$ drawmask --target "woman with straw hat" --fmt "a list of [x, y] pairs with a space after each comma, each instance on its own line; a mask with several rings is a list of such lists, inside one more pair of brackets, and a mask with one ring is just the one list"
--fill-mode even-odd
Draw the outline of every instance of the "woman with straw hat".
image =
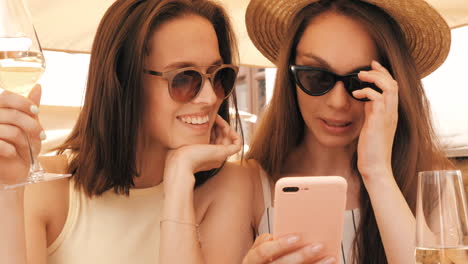
[[268, 228], [271, 215], [266, 213], [272, 207], [270, 189], [279, 178], [291, 175], [341, 175], [348, 181], [347, 208], [340, 260], [320, 255], [321, 245], [299, 246], [300, 237], [294, 236], [273, 240], [270, 234], [259, 236], [243, 263], [360, 263], [373, 264], [396, 263], [414, 263], [416, 171], [446, 168], [451, 166], [437, 145], [429, 115], [428, 103], [420, 79], [439, 67], [447, 56], [450, 44], [450, 30], [440, 15], [423, 0], [322, 0], [252, 0], [247, 8], [246, 23], [249, 35], [256, 47], [278, 67], [274, 92], [271, 102], [263, 116], [247, 157], [249, 164], [260, 168], [260, 175], [253, 186], [264, 186], [255, 194], [256, 220], [258, 233], [272, 233]]
[[[252, 243], [251, 200], [251, 178], [245, 168], [224, 162], [227, 157], [241, 150], [241, 138], [229, 125], [231, 104], [236, 109], [233, 91], [237, 72], [235, 42], [229, 20], [223, 8], [212, 0], [117, 0], [107, 10], [97, 30], [92, 51], [84, 106], [70, 136], [59, 148], [59, 152], [68, 155], [49, 157], [42, 163], [47, 171], [66, 172], [73, 174], [71, 178], [29, 185], [4, 195], [0, 191], [0, 263], [60, 264], [89, 263], [134, 263], [141, 264], [208, 263], [239, 264]], [[28, 175], [28, 143], [22, 134], [29, 133], [35, 154], [39, 152], [41, 127], [37, 117], [41, 89], [35, 88], [28, 99], [8, 92], [0, 93], [0, 185]]]

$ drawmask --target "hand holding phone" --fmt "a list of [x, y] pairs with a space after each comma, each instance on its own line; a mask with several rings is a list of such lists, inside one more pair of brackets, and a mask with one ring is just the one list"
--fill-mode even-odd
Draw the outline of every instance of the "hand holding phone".
[[321, 251], [321, 257], [332, 256], [339, 260], [344, 220], [344, 213], [346, 206], [346, 199], [347, 183], [344, 178], [336, 176], [314, 176], [312, 177], [286, 177], [281, 179], [276, 183], [275, 192], [275, 201], [274, 205], [275, 211], [273, 229], [273, 235], [275, 239], [291, 234], [299, 234], [304, 245], [313, 244], [320, 244], [324, 247]]

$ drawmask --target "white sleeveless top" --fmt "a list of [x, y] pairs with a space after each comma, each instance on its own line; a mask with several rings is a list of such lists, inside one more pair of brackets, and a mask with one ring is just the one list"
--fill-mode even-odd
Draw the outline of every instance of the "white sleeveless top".
[[[344, 264], [353, 264], [352, 257], [353, 259], [352, 249], [353, 241], [355, 237], [357, 228], [359, 223], [360, 217], [359, 208], [351, 210], [345, 210], [343, 231], [341, 247], [341, 255], [339, 263]], [[260, 176], [262, 184], [263, 195], [264, 199], [265, 210], [261, 218], [259, 225], [257, 229], [257, 235], [265, 233], [272, 233], [274, 208], [272, 207], [271, 198], [271, 189], [268, 177], [263, 169], [260, 168]]]
[[163, 191], [163, 184], [144, 189], [130, 189], [130, 196], [118, 195], [112, 190], [107, 191], [101, 196], [90, 199], [82, 192], [77, 192], [74, 188], [73, 179], [69, 182], [69, 206], [67, 218], [64, 227], [57, 239], [47, 249], [48, 253], [47, 264], [81, 264], [85, 263], [116, 264], [141, 263], [158, 264], [159, 258], [160, 217], [162, 210], [164, 196]]

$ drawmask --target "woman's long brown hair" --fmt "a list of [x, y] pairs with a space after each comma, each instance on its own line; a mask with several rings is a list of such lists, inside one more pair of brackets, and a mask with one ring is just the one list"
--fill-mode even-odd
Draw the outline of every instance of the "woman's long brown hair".
[[[330, 10], [349, 17], [363, 24], [367, 29], [375, 44], [380, 52], [381, 62], [388, 68], [399, 85], [398, 123], [394, 140], [392, 155], [392, 167], [395, 179], [407, 202], [414, 213], [415, 209], [417, 175], [418, 171], [450, 167], [451, 165], [441, 152], [432, 127], [428, 104], [417, 69], [410, 53], [399, 25], [388, 15], [377, 7], [360, 1], [338, 0], [327, 0], [314, 3], [303, 9], [296, 18], [280, 51], [277, 63], [278, 69], [273, 96], [253, 139], [247, 158], [252, 158], [258, 161], [269, 175], [276, 180], [280, 177], [286, 158], [292, 150], [302, 143], [306, 127], [298, 107], [295, 84], [287, 66], [294, 62], [296, 55], [296, 47], [305, 29], [314, 17], [322, 13]], [[357, 153], [355, 153], [351, 166], [361, 180], [360, 207], [361, 218], [354, 242], [354, 254], [358, 264], [386, 264], [387, 260], [370, 199], [361, 179], [357, 166]]]
[[[69, 172], [73, 174], [76, 188], [81, 189], [90, 197], [101, 194], [106, 191], [112, 189], [119, 194], [129, 194], [129, 189], [134, 186], [134, 178], [138, 176], [138, 167], [136, 161], [138, 137], [142, 122], [143, 106], [142, 77], [144, 60], [148, 53], [147, 42], [156, 28], [167, 21], [188, 15], [197, 15], [211, 22], [217, 35], [219, 50], [224, 64], [234, 63], [237, 56], [236, 44], [232, 29], [224, 9], [217, 4], [208, 0], [117, 0], [106, 12], [98, 28], [92, 49], [84, 106], [73, 130], [68, 138], [58, 149], [58, 153], [70, 152]], [[215, 174], [217, 170], [196, 173], [196, 186], [198, 186]], [[229, 122], [229, 101], [225, 100], [221, 105], [218, 113]], [[241, 123], [236, 114], [236, 127]], [[232, 98], [235, 107], [236, 105], [235, 93]]]

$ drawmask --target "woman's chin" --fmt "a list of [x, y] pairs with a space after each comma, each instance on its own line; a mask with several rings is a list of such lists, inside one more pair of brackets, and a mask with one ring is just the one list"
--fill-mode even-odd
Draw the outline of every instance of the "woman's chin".
[[197, 145], [210, 144], [209, 137], [205, 136], [202, 137], [186, 138], [180, 141], [175, 144], [174, 143], [172, 149], [176, 149], [184, 146]]

